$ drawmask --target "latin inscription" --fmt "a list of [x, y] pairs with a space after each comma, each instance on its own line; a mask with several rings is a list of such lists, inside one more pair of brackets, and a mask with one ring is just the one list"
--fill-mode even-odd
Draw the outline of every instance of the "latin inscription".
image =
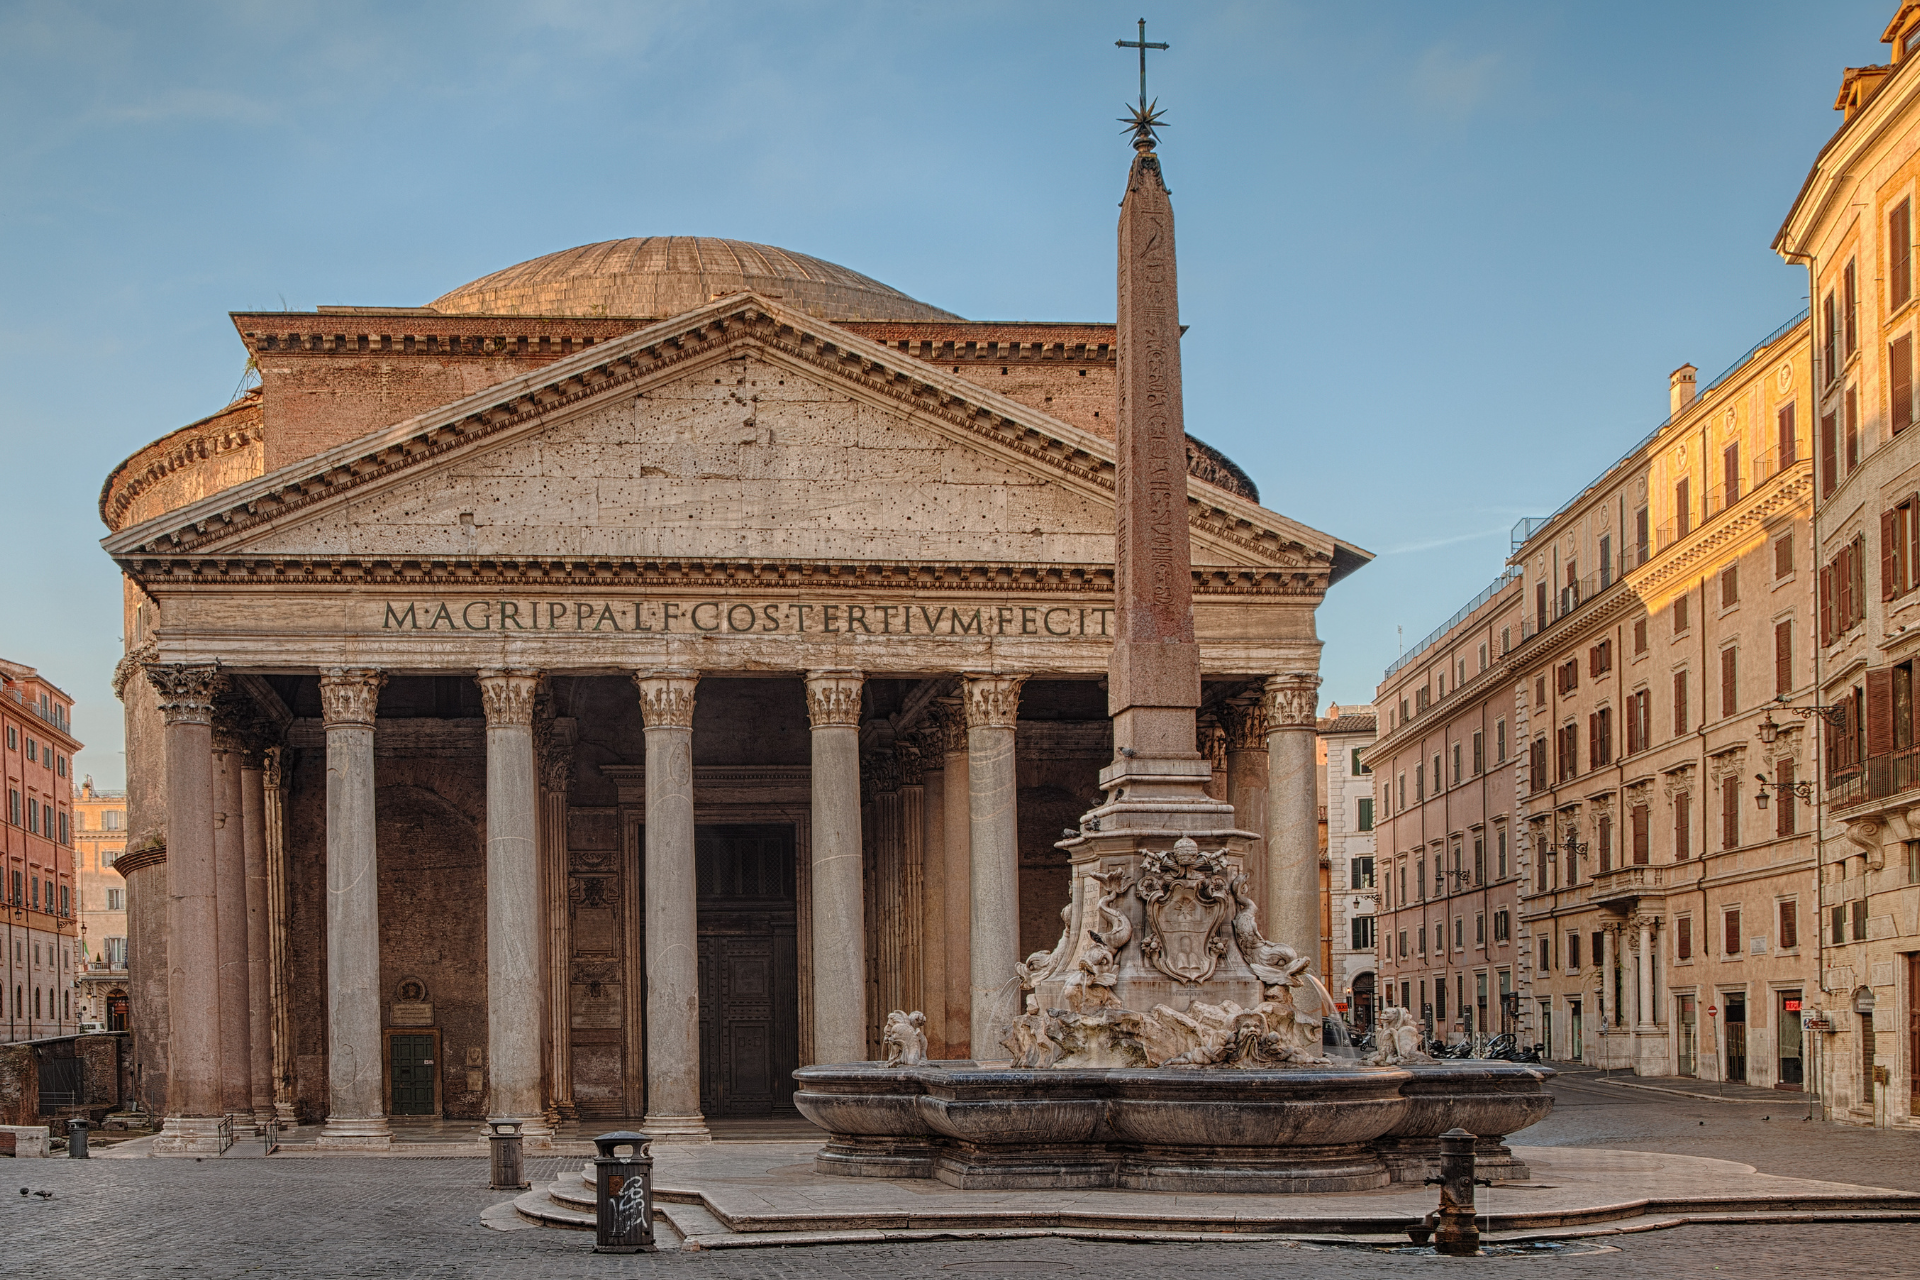
[[571, 601], [476, 599], [384, 603], [381, 631], [406, 633], [521, 632], [837, 635], [944, 637], [1024, 636], [1061, 638], [1108, 636], [1112, 607], [1017, 605], [964, 607], [903, 604], [750, 603], [743, 601]]

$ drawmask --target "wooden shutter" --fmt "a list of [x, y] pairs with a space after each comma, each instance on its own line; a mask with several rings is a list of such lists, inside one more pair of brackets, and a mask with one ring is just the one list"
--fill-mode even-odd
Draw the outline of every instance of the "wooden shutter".
[[1650, 862], [1649, 820], [1650, 816], [1649, 806], [1641, 805], [1634, 808], [1630, 811], [1632, 848], [1631, 852], [1632, 862], [1636, 865], [1644, 865]]
[[1888, 226], [1889, 275], [1889, 309], [1896, 309], [1906, 303], [1912, 295], [1911, 255], [1912, 251], [1910, 202], [1902, 200], [1889, 215]]
[[1724, 718], [1733, 715], [1737, 709], [1737, 649], [1729, 648], [1721, 651], [1721, 713]]
[[1864, 535], [1857, 535], [1852, 545], [1852, 555], [1850, 563], [1851, 592], [1850, 596], [1852, 609], [1848, 625], [1853, 626], [1865, 618], [1865, 575], [1866, 551]]
[[1890, 600], [1899, 594], [1898, 542], [1900, 534], [1897, 510], [1889, 510], [1880, 514], [1880, 561], [1881, 597], [1883, 601]]
[[1729, 910], [1724, 913], [1724, 951], [1727, 956], [1739, 955], [1741, 938], [1740, 915], [1739, 910]]
[[1608, 872], [1612, 867], [1612, 820], [1609, 814], [1603, 814], [1599, 817], [1597, 837], [1600, 872]]
[[1776, 835], [1784, 837], [1794, 835], [1796, 823], [1795, 804], [1796, 800], [1791, 791], [1795, 778], [1795, 766], [1792, 758], [1788, 757], [1776, 762], [1775, 778], [1778, 785], [1775, 797], [1776, 811]]
[[1882, 756], [1891, 754], [1894, 748], [1892, 681], [1891, 668], [1871, 668], [1865, 674], [1866, 702], [1866, 749], [1869, 756]]
[[1676, 830], [1675, 860], [1683, 860], [1690, 857], [1691, 809], [1691, 794], [1684, 792], [1675, 797]]
[[1838, 462], [1837, 421], [1835, 413], [1828, 412], [1820, 417], [1820, 492], [1823, 497], [1832, 495], [1837, 486]]
[[1675, 484], [1676, 537], [1685, 536], [1691, 529], [1690, 477], [1683, 477]]
[[1735, 442], [1727, 446], [1723, 452], [1723, 470], [1724, 506], [1731, 506], [1738, 498], [1741, 487], [1739, 459], [1739, 444]]
[[1686, 960], [1692, 958], [1691, 918], [1687, 916], [1680, 916], [1676, 922], [1676, 955], [1678, 959]]
[[1650, 511], [1646, 508], [1641, 508], [1636, 513], [1636, 547], [1638, 554], [1638, 563], [1644, 564], [1650, 553]]
[[1722, 779], [1723, 825], [1723, 849], [1733, 849], [1739, 846], [1739, 782], [1737, 774]]
[[1790, 403], [1778, 410], [1777, 417], [1778, 435], [1777, 470], [1783, 470], [1797, 461], [1796, 404]]
[[1913, 336], [1908, 333], [1889, 345], [1890, 372], [1890, 404], [1892, 417], [1891, 428], [1897, 433], [1913, 421]]
[[1603, 708], [1598, 712], [1599, 724], [1599, 755], [1595, 761], [1596, 765], [1610, 762], [1612, 758], [1611, 723], [1611, 708]]
[[1588, 716], [1588, 758], [1590, 767], [1597, 767], [1604, 763], [1600, 751], [1599, 716], [1597, 712]]
[[1833, 565], [1821, 567], [1818, 577], [1818, 619], [1819, 641], [1822, 646], [1831, 644], [1834, 632], [1833, 625]]
[[1673, 674], [1673, 732], [1676, 737], [1686, 733], [1688, 724], [1687, 687], [1686, 673], [1684, 671]]
[[1782, 621], [1775, 626], [1775, 672], [1776, 694], [1784, 696], [1793, 689], [1792, 668], [1792, 625], [1790, 621]]
[[1836, 635], [1843, 633], [1852, 625], [1853, 572], [1850, 562], [1852, 557], [1852, 545], [1848, 544], [1841, 551], [1836, 561], [1835, 608], [1835, 623]]
[[1792, 534], [1777, 539], [1774, 544], [1776, 578], [1784, 578], [1793, 572], [1793, 545]]
[[1778, 945], [1780, 949], [1792, 949], [1798, 947], [1797, 928], [1797, 903], [1791, 899], [1779, 902], [1779, 932]]

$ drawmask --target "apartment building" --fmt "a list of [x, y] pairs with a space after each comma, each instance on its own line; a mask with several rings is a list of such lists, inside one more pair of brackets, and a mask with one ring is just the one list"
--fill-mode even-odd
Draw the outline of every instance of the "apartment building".
[[1374, 699], [1380, 737], [1361, 757], [1374, 778], [1379, 1001], [1410, 1009], [1425, 1022], [1430, 1036], [1449, 1039], [1511, 1029], [1521, 950], [1515, 935], [1519, 865], [1514, 797], [1515, 759], [1523, 738], [1515, 717], [1514, 684], [1503, 656], [1523, 638], [1522, 586], [1519, 577], [1508, 572], [1388, 669]]
[[128, 1029], [126, 883], [113, 866], [127, 844], [125, 791], [98, 790], [88, 775], [73, 795], [74, 827], [74, 866], [76, 875], [82, 958], [78, 979], [83, 1020], [116, 1031]]
[[1376, 955], [1377, 891], [1374, 777], [1362, 758], [1377, 736], [1377, 722], [1372, 706], [1332, 706], [1318, 724], [1324, 794], [1328, 885], [1325, 897], [1328, 925], [1327, 985], [1352, 1025], [1363, 1030], [1372, 1027], [1378, 1005], [1378, 960]]
[[4, 989], [0, 989], [0, 1039], [15, 1041], [71, 1033], [79, 1022], [73, 982], [80, 959], [76, 913], [73, 845], [72, 758], [80, 748], [71, 731], [71, 699], [30, 667], [0, 659], [0, 771], [5, 773], [5, 809], [0, 817], [0, 945], [5, 946]]
[[1809, 945], [1820, 948], [1818, 1008], [1810, 1023], [1821, 1046], [1818, 1077], [1827, 1113], [1836, 1120], [1887, 1127], [1920, 1125], [1920, 712], [1914, 678], [1920, 655], [1920, 430], [1915, 429], [1916, 296], [1914, 230], [1920, 175], [1920, 3], [1902, 3], [1880, 38], [1891, 50], [1886, 64], [1845, 68], [1835, 108], [1843, 113], [1841, 126], [1821, 150], [1774, 243], [1779, 255], [1806, 270], [1815, 309], [1812, 360], [1819, 377], [1808, 398], [1819, 436], [1815, 503], [1818, 683], [1798, 710], [1815, 711], [1825, 738], [1824, 812], [1819, 845], [1819, 919], [1809, 922]]

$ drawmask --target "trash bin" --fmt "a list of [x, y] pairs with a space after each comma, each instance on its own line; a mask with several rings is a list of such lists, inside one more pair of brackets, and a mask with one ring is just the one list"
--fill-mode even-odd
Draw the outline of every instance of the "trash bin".
[[[641, 1132], [617, 1131], [596, 1137], [596, 1252], [625, 1253], [651, 1251], [655, 1249], [653, 1228], [651, 1139]], [[616, 1156], [616, 1147], [631, 1147], [630, 1156]]]
[[524, 1175], [522, 1148], [521, 1122], [514, 1120], [490, 1120], [491, 1189], [525, 1190], [530, 1186]]
[[89, 1122], [83, 1118], [70, 1119], [68, 1126], [68, 1158], [85, 1159], [89, 1158], [88, 1141]]

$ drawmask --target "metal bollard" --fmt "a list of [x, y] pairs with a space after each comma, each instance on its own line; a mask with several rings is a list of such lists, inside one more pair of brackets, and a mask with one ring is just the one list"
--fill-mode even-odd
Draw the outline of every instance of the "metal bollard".
[[[651, 1139], [641, 1132], [617, 1131], [596, 1137], [596, 1252], [609, 1253], [653, 1252], [654, 1248]], [[615, 1156], [615, 1149], [623, 1145], [632, 1148], [629, 1157]]]
[[1440, 1177], [1425, 1179], [1426, 1185], [1440, 1185], [1439, 1207], [1433, 1219], [1432, 1236], [1435, 1253], [1450, 1256], [1474, 1256], [1480, 1251], [1475, 1205], [1474, 1185], [1491, 1185], [1489, 1181], [1475, 1178], [1475, 1135], [1456, 1127], [1440, 1136]]
[[490, 1130], [491, 1181], [490, 1189], [499, 1190], [503, 1189], [526, 1190], [530, 1185], [525, 1179], [522, 1152], [521, 1122], [513, 1120], [489, 1120]]
[[89, 1159], [88, 1138], [89, 1122], [83, 1118], [70, 1119], [68, 1126], [68, 1157], [72, 1159]]

